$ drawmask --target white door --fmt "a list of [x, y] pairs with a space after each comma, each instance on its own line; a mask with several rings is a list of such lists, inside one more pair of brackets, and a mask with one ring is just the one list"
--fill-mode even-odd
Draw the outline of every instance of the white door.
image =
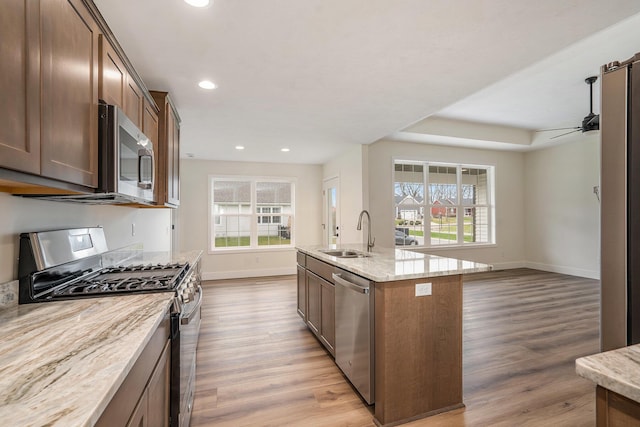
[[335, 177], [325, 180], [323, 183], [323, 242], [324, 245], [340, 244], [340, 226], [339, 195], [339, 177]]

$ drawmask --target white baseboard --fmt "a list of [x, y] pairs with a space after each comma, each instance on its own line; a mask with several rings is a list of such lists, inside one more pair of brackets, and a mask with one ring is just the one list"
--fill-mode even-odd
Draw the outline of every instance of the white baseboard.
[[229, 279], [246, 278], [288, 275], [295, 275], [297, 271], [296, 266], [288, 267], [269, 269], [257, 269], [233, 271], [211, 272], [202, 272], [202, 280], [214, 280]]
[[493, 263], [491, 265], [493, 266], [493, 270], [506, 270], [510, 269], [523, 268], [527, 266], [525, 261], [515, 261], [511, 262]]
[[539, 270], [552, 272], [587, 278], [599, 280], [600, 278], [600, 274], [599, 270], [590, 270], [571, 267], [554, 265], [532, 262], [526, 262], [525, 267]]

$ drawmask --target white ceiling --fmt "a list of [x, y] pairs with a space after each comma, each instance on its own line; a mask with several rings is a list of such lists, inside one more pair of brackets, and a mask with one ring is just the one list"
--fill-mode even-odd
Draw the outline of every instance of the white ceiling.
[[[637, 0], [537, 0], [478, 0], [218, 0], [203, 10], [190, 7], [180, 0], [94, 0], [148, 88], [170, 91], [182, 116], [181, 155], [193, 154], [196, 158], [239, 161], [322, 163], [354, 144], [367, 144], [390, 135], [406, 140], [424, 141], [420, 120], [437, 113], [446, 120], [467, 120], [533, 129], [577, 125], [588, 111], [588, 88], [583, 78], [598, 73], [600, 65], [616, 59], [626, 59], [640, 49], [639, 22], [640, 4]], [[213, 80], [219, 87], [211, 92], [200, 89], [196, 84], [203, 79]], [[624, 29], [601, 32], [617, 23]], [[279, 151], [283, 146], [292, 149], [288, 154]], [[244, 151], [234, 150], [235, 145], [245, 145]]]

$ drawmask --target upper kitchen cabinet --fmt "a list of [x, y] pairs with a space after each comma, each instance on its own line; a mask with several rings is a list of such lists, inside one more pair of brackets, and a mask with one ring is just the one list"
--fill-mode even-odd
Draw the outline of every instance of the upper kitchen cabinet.
[[0, 28], [2, 28], [2, 43], [0, 43], [0, 91], [5, 99], [11, 101], [2, 103], [0, 118], [0, 166], [12, 169], [36, 174], [40, 174], [40, 157], [39, 110], [40, 90], [38, 69], [39, 63], [39, 48], [38, 3], [30, 0], [5, 0], [0, 3]]
[[[143, 98], [143, 105], [142, 132], [153, 142], [154, 152], [158, 153], [158, 136], [159, 132], [158, 115], [158, 108], [155, 104], [155, 102], [150, 102], [145, 98]], [[157, 168], [157, 164], [153, 166]]]
[[125, 89], [127, 84], [128, 72], [123, 62], [115, 50], [104, 35], [100, 35], [100, 59], [99, 98], [108, 104], [117, 105], [124, 110]]
[[[129, 67], [127, 67], [115, 48], [103, 34], [100, 38], [100, 57], [99, 98], [108, 104], [115, 105], [121, 108], [129, 119], [148, 136], [148, 132], [144, 130], [145, 124], [145, 115], [153, 111], [157, 125], [157, 110], [153, 101], [145, 96], [145, 91], [137, 81]], [[157, 130], [149, 129], [152, 133], [157, 134]]]
[[40, 48], [41, 116], [41, 175], [90, 187], [97, 187], [98, 183], [98, 57], [98, 49], [100, 28], [81, 0], [47, 0], [40, 2], [39, 20], [41, 44]]
[[179, 204], [180, 186], [179, 171], [179, 158], [180, 118], [170, 97], [168, 92], [150, 91], [159, 109], [158, 121], [159, 129], [159, 147], [157, 157], [157, 170], [156, 199], [158, 204], [170, 207], [177, 207]]
[[3, 0], [0, 4], [0, 22], [3, 34], [0, 46], [0, 89], [9, 102], [2, 103], [0, 118], [0, 166], [11, 170], [33, 174], [87, 187], [97, 187], [98, 181], [97, 119], [98, 79], [98, 39], [100, 30], [92, 15], [81, 0]]

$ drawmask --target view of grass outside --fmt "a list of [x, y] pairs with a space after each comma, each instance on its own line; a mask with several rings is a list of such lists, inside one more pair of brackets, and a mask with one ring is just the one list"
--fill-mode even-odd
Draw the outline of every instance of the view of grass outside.
[[[439, 218], [432, 218], [430, 228], [431, 230], [430, 235], [432, 239], [439, 239], [457, 241], [457, 218], [453, 217], [443, 217]], [[396, 226], [400, 226], [409, 230], [409, 235], [422, 237], [425, 235], [420, 221], [415, 221], [413, 225], [409, 222], [401, 220], [396, 220]], [[471, 217], [464, 217], [464, 242], [473, 242], [473, 225]]]
[[[215, 237], [215, 247], [237, 247], [250, 246], [250, 236], [238, 236], [234, 237]], [[291, 244], [290, 239], [286, 239], [275, 236], [258, 236], [258, 246], [287, 245]]]

